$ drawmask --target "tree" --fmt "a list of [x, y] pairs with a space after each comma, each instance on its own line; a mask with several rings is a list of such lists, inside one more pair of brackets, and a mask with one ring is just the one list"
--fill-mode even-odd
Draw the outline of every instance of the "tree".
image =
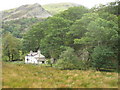
[[67, 44], [68, 37], [67, 39], [66, 34], [69, 30], [69, 26], [71, 25], [72, 21], [64, 19], [65, 18], [53, 16], [54, 17], [51, 17], [47, 19], [43, 22], [41, 22], [37, 24], [34, 25], [25, 35], [23, 41], [24, 50], [28, 51], [32, 50], [35, 51], [39, 48], [43, 51], [42, 53], [47, 57], [55, 58], [55, 59], [59, 57], [59, 53], [60, 54], [62, 50], [63, 52], [62, 46], [65, 46], [66, 42]]
[[99, 18], [97, 19], [94, 21], [93, 21], [90, 23], [89, 24], [87, 28], [88, 31], [84, 34], [86, 35], [80, 39], [75, 39], [75, 43], [79, 43], [84, 44], [82, 43], [86, 44], [84, 43], [88, 44], [97, 45], [97, 46], [102, 45], [111, 45], [111, 47], [114, 43], [112, 42], [116, 42], [118, 39], [118, 34], [117, 30], [118, 32], [118, 28], [117, 24], [111, 21], [108, 21], [104, 19]]
[[11, 61], [15, 59], [17, 57], [19, 57], [20, 41], [17, 37], [16, 39], [14, 36], [13, 37], [11, 33], [6, 33], [3, 35], [2, 44], [3, 57], [6, 56], [10, 59], [8, 60]]
[[75, 54], [74, 51], [75, 50], [71, 48], [67, 48], [66, 51], [63, 51], [60, 56], [59, 60], [57, 61], [56, 66], [61, 69], [79, 69], [79, 63], [78, 58]]
[[83, 14], [88, 13], [88, 8], [87, 8], [83, 6], [78, 6], [80, 7], [72, 7], [67, 10], [66, 10], [63, 12], [62, 12], [56, 16], [63, 17], [65, 19], [67, 19], [73, 21], [74, 21], [81, 18], [83, 15]]
[[68, 38], [66, 38], [66, 34], [69, 30], [69, 26], [70, 26], [72, 22], [69, 20], [63, 19], [65, 18], [58, 17], [54, 16], [56, 17], [52, 17], [48, 19], [45, 23], [46, 23], [46, 28], [45, 26], [44, 31], [45, 37], [41, 40], [40, 45], [40, 47], [44, 54], [47, 55], [45, 54], [49, 55], [49, 57], [56, 59], [60, 56], [59, 55], [63, 50], [63, 48], [61, 47], [65, 46], [65, 45], [67, 42]]
[[115, 59], [116, 54], [115, 56], [114, 53], [110, 47], [102, 46], [99, 46], [95, 47], [91, 56], [92, 58], [91, 62], [92, 66], [93, 67], [97, 69], [98, 70], [100, 70], [102, 68], [106, 69], [111, 68], [117, 68], [117, 62], [115, 61], [113, 61], [113, 56]]
[[[105, 49], [105, 47], [108, 48], [106, 47], [114, 49], [114, 51], [112, 51], [113, 54], [114, 52], [115, 58], [117, 55], [117, 51], [116, 44], [118, 41], [117, 42], [118, 38], [118, 24], [117, 26], [116, 22], [111, 21], [111, 20], [109, 21], [98, 17], [96, 20], [90, 22], [87, 27], [87, 31], [83, 37], [79, 39], [76, 39], [74, 40], [76, 44], [81, 44], [87, 47], [87, 51], [88, 50], [90, 54], [89, 56], [91, 56], [92, 54], [92, 58], [90, 57], [89, 57], [90, 59], [91, 60], [96, 62], [94, 62], [95, 64], [97, 66], [94, 66], [94, 64], [92, 64], [94, 67], [100, 68], [102, 67], [107, 68], [109, 64], [109, 62], [113, 62], [112, 61], [113, 59], [115, 63], [117, 59], [116, 57], [115, 59], [112, 53], [111, 55], [111, 51], [109, 49]], [[108, 64], [106, 60], [107, 60], [109, 59], [109, 61]], [[103, 65], [101, 67], [101, 63], [105, 65]], [[107, 57], [112, 57], [112, 60], [110, 58]], [[103, 51], [98, 51], [101, 49]], [[102, 63], [103, 61], [104, 63]], [[99, 58], [101, 59], [98, 59]], [[104, 61], [105, 59], [105, 62]]]
[[14, 34], [12, 35], [18, 38], [23, 38], [23, 35], [21, 34], [25, 33], [26, 33], [26, 32], [31, 26], [39, 21], [43, 21], [39, 19], [39, 20], [36, 18], [21, 18], [23, 19], [13, 20], [3, 22], [2, 27], [4, 29], [2, 33], [11, 32], [9, 33]]
[[77, 20], [70, 26], [70, 30], [68, 31], [67, 35], [69, 38], [69, 42], [70, 46], [74, 48], [75, 50], [75, 51], [80, 49], [80, 48], [83, 46], [77, 43], [74, 43], [75, 38], [76, 39], [79, 39], [85, 36], [85, 34], [87, 31], [87, 27], [90, 22], [95, 20], [95, 19], [99, 17], [100, 16], [96, 13], [87, 13], [85, 14], [84, 14], [82, 18]]
[[44, 39], [44, 31], [46, 26], [44, 25], [47, 25], [43, 22], [39, 22], [41, 23], [38, 23], [32, 26], [28, 32], [24, 35], [23, 40], [23, 50], [26, 51], [31, 51], [29, 50], [37, 51], [38, 50], [40, 46], [40, 42], [43, 37]]

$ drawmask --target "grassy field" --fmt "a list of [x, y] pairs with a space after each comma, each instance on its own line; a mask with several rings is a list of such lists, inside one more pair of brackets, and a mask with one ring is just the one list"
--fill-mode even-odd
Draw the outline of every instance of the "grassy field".
[[50, 67], [41, 66], [39, 65], [23, 64], [19, 64], [3, 63], [3, 88], [117, 88], [117, 86], [118, 74], [114, 72], [103, 72], [88, 70], [90, 71], [74, 70], [58, 70], [54, 68]]

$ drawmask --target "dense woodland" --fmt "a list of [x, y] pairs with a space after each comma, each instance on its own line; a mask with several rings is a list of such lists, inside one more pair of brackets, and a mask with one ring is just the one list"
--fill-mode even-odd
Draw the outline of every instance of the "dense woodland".
[[[37, 51], [39, 48], [44, 56], [48, 59], [49, 63], [49, 64], [53, 64], [49, 61], [52, 57], [54, 60], [54, 66], [61, 69], [80, 69], [84, 70], [92, 68], [97, 70], [104, 69], [117, 69], [118, 65], [118, 61], [117, 57], [119, 52], [118, 49], [118, 41], [119, 37], [118, 33], [119, 33], [118, 21], [120, 20], [120, 16], [118, 11], [120, 2], [116, 1], [117, 2], [112, 2], [105, 5], [101, 5], [93, 7], [94, 8], [89, 9], [83, 6], [76, 7], [72, 7], [60, 13], [46, 19], [42, 20], [36, 19], [38, 18], [21, 19], [17, 21], [11, 21], [5, 22], [3, 23], [2, 34], [3, 42], [2, 40], [3, 48], [3, 55], [2, 57], [4, 61], [23, 60], [24, 60], [24, 57], [30, 50]], [[30, 30], [25, 30], [25, 28], [27, 28]]]

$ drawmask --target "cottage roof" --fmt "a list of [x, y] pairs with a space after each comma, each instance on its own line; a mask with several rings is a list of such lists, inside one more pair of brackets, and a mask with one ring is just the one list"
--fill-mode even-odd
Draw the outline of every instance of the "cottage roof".
[[33, 56], [35, 57], [39, 57], [43, 58], [46, 57], [41, 54], [40, 55], [38, 54]]
[[35, 52], [31, 51], [30, 52], [27, 56], [31, 56], [41, 58], [45, 58], [45, 56], [41, 54], [40, 50], [37, 51], [39, 52]]

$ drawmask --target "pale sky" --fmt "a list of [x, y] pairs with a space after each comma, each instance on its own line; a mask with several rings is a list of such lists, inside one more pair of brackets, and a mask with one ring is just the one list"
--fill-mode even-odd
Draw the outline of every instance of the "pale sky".
[[9, 9], [15, 8], [21, 6], [21, 5], [30, 4], [38, 3], [42, 5], [46, 4], [55, 3], [68, 2], [75, 3], [86, 6], [86, 7], [90, 8], [94, 6], [95, 5], [102, 4], [106, 4], [108, 2], [112, 2], [117, 0], [1, 0], [0, 3], [0, 11], [4, 10]]

